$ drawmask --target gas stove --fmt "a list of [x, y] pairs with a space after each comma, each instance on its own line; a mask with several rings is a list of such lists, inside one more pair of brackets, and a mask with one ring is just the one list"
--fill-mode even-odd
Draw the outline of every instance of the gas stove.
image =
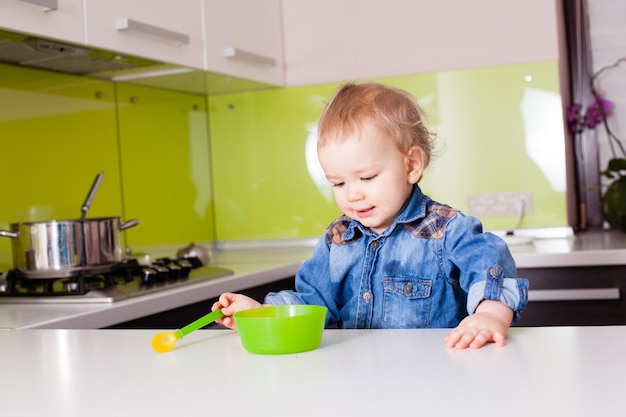
[[0, 274], [0, 305], [9, 303], [18, 304], [85, 303], [110, 303], [185, 286], [233, 274], [232, 270], [210, 265], [204, 265], [197, 257], [176, 258], [160, 258], [147, 265], [140, 264], [135, 258], [125, 260], [104, 273], [88, 272], [69, 277], [51, 278], [27, 278], [16, 269]]

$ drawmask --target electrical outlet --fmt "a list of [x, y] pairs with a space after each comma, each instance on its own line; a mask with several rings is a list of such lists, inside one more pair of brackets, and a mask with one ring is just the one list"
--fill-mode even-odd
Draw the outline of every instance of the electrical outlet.
[[523, 203], [523, 216], [533, 214], [533, 196], [532, 191], [515, 191], [513, 192], [504, 192], [488, 193], [472, 194], [468, 196], [468, 213], [479, 218], [506, 216], [519, 216], [520, 204]]

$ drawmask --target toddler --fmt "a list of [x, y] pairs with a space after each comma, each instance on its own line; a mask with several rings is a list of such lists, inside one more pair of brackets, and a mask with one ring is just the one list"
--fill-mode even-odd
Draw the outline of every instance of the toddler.
[[[493, 234], [483, 232], [480, 221], [423, 194], [418, 184], [431, 158], [433, 136], [424, 124], [422, 110], [414, 98], [405, 91], [372, 82], [342, 84], [323, 112], [318, 127], [318, 157], [326, 177], [332, 185], [336, 202], [343, 214], [331, 223], [316, 245], [311, 258], [304, 262], [295, 279], [296, 289], [267, 294], [265, 305], [306, 304], [322, 305], [328, 308], [327, 325], [343, 328], [454, 328], [443, 341], [447, 347], [478, 348], [489, 342], [504, 345], [509, 326], [520, 314], [527, 302], [528, 280], [516, 277], [516, 267], [505, 241]], [[221, 321], [227, 328], [236, 328], [232, 316], [236, 311], [263, 306], [259, 302], [241, 294], [223, 293], [212, 308], [221, 308], [226, 315]]]

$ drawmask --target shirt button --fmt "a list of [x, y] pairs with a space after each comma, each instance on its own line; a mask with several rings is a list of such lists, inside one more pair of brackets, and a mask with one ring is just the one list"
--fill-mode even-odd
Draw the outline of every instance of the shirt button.
[[499, 275], [499, 269], [496, 267], [492, 267], [490, 270], [490, 275], [495, 278], [496, 277]]
[[367, 292], [363, 294], [363, 299], [367, 304], [370, 301], [371, 297], [371, 296], [370, 292]]
[[403, 287], [404, 292], [407, 293], [411, 293], [412, 291], [412, 284], [408, 283]]
[[379, 245], [379, 241], [373, 241], [371, 244], [372, 248], [376, 249], [376, 247], [377, 249]]

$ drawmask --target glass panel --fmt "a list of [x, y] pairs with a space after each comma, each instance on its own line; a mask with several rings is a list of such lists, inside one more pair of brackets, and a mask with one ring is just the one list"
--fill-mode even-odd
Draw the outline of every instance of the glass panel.
[[[522, 227], [567, 226], [563, 118], [559, 87], [558, 66], [556, 62], [533, 63], [384, 78], [378, 81], [408, 90], [421, 102], [429, 116], [429, 122], [438, 133], [439, 154], [425, 174], [421, 184], [425, 192], [439, 201], [467, 211], [468, 196], [475, 193], [521, 191], [531, 191], [534, 208], [523, 220]], [[218, 240], [319, 236], [331, 220], [339, 214], [329, 191], [316, 166], [314, 129], [325, 102], [331, 96], [338, 84], [324, 84], [311, 86], [210, 97], [211, 133], [215, 168], [216, 222]], [[486, 229], [507, 229], [515, 223], [516, 215], [483, 218]]]

